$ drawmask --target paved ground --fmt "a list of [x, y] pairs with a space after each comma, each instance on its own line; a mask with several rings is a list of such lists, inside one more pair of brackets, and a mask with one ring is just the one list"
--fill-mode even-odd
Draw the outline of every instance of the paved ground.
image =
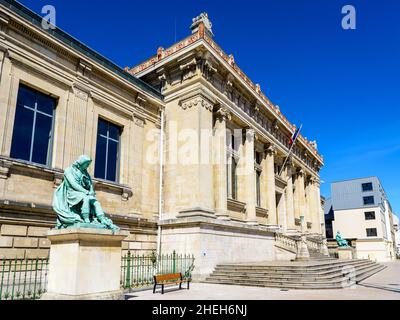
[[365, 280], [361, 285], [357, 285], [352, 288], [328, 290], [294, 290], [282, 291], [281, 289], [238, 286], [198, 283], [191, 284], [190, 290], [177, 290], [173, 287], [165, 289], [165, 295], [159, 293], [153, 294], [151, 290], [133, 292], [129, 294], [129, 300], [329, 300], [400, 300], [400, 262], [393, 262], [391, 263], [386, 263], [387, 268], [379, 273]]

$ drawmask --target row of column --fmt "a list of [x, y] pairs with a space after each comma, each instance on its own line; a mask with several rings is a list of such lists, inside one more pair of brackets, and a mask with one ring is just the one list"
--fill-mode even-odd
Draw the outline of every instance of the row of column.
[[[305, 217], [306, 222], [312, 222], [311, 233], [320, 233], [320, 206], [319, 185], [317, 180], [306, 176], [304, 171], [293, 166], [290, 159], [284, 169], [281, 178], [285, 180], [287, 185], [277, 208], [276, 198], [275, 161], [276, 149], [271, 145], [267, 145], [263, 152], [261, 179], [261, 207], [268, 209], [268, 225], [276, 226], [280, 225], [285, 229], [301, 229], [295, 223], [295, 218]], [[227, 179], [226, 156], [226, 121], [230, 119], [230, 114], [225, 108], [219, 108], [215, 113], [214, 136], [215, 142], [213, 152], [215, 159], [214, 165], [215, 189], [215, 205], [216, 215], [221, 219], [229, 219], [227, 207]], [[245, 170], [246, 174], [241, 174], [238, 180], [240, 188], [239, 197], [246, 205], [246, 223], [254, 225], [258, 224], [256, 213], [256, 173], [254, 169], [254, 163], [255, 139], [254, 130], [248, 128], [244, 137], [244, 142], [240, 147], [240, 158], [237, 170]]]

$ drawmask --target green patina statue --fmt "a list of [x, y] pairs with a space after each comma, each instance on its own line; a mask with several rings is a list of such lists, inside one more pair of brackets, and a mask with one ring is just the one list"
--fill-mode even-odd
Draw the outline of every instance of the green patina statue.
[[53, 208], [57, 214], [57, 222], [56, 229], [71, 228], [86, 228], [109, 229], [113, 230], [114, 232], [119, 230], [105, 214], [96, 196], [91, 178], [87, 170], [92, 161], [88, 156], [82, 154], [74, 164], [66, 169], [64, 173], [64, 179], [60, 186], [55, 191], [53, 199]]
[[340, 248], [348, 248], [349, 246], [347, 240], [343, 239], [339, 231], [337, 231], [336, 238], [337, 243]]

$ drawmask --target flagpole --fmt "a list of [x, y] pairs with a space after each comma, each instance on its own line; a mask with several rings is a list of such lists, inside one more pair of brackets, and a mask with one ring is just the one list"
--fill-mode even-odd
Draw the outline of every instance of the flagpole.
[[287, 156], [286, 157], [281, 169], [279, 173], [279, 177], [280, 177], [282, 173], [289, 158], [289, 157], [291, 154], [296, 141], [297, 141], [298, 136], [299, 135], [302, 128], [302, 124], [301, 124], [299, 129], [298, 134], [295, 138], [290, 148]]

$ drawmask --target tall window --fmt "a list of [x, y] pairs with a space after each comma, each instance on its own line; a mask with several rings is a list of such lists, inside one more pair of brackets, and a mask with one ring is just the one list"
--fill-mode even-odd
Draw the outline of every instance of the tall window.
[[377, 236], [377, 229], [375, 228], [368, 228], [366, 229], [367, 237], [373, 237]]
[[366, 205], [372, 205], [376, 202], [374, 202], [374, 197], [372, 196], [365, 196], [367, 197], [363, 197], [363, 204]]
[[226, 138], [227, 144], [227, 194], [229, 198], [237, 200], [237, 190], [238, 186], [237, 179], [237, 166], [239, 159], [239, 155], [237, 149], [239, 148], [235, 144], [235, 139], [233, 131], [228, 130], [227, 133], [227, 140]]
[[96, 149], [95, 170], [95, 177], [98, 178], [111, 181], [117, 181], [117, 175], [119, 164], [119, 144], [120, 138], [121, 128], [105, 120], [99, 118], [98, 123], [98, 128]]
[[256, 203], [257, 207], [261, 207], [261, 183], [262, 165], [261, 167], [262, 159], [262, 153], [257, 151], [255, 151], [255, 165], [256, 185]]
[[20, 85], [18, 94], [14, 125], [11, 149], [10, 154], [12, 158], [24, 160], [35, 163], [46, 165], [50, 165], [53, 134], [53, 128], [54, 112], [56, 104], [55, 99], [23, 85]]
[[369, 183], [362, 183], [362, 191], [364, 192], [369, 191], [373, 191], [373, 186], [371, 182], [367, 182]]

